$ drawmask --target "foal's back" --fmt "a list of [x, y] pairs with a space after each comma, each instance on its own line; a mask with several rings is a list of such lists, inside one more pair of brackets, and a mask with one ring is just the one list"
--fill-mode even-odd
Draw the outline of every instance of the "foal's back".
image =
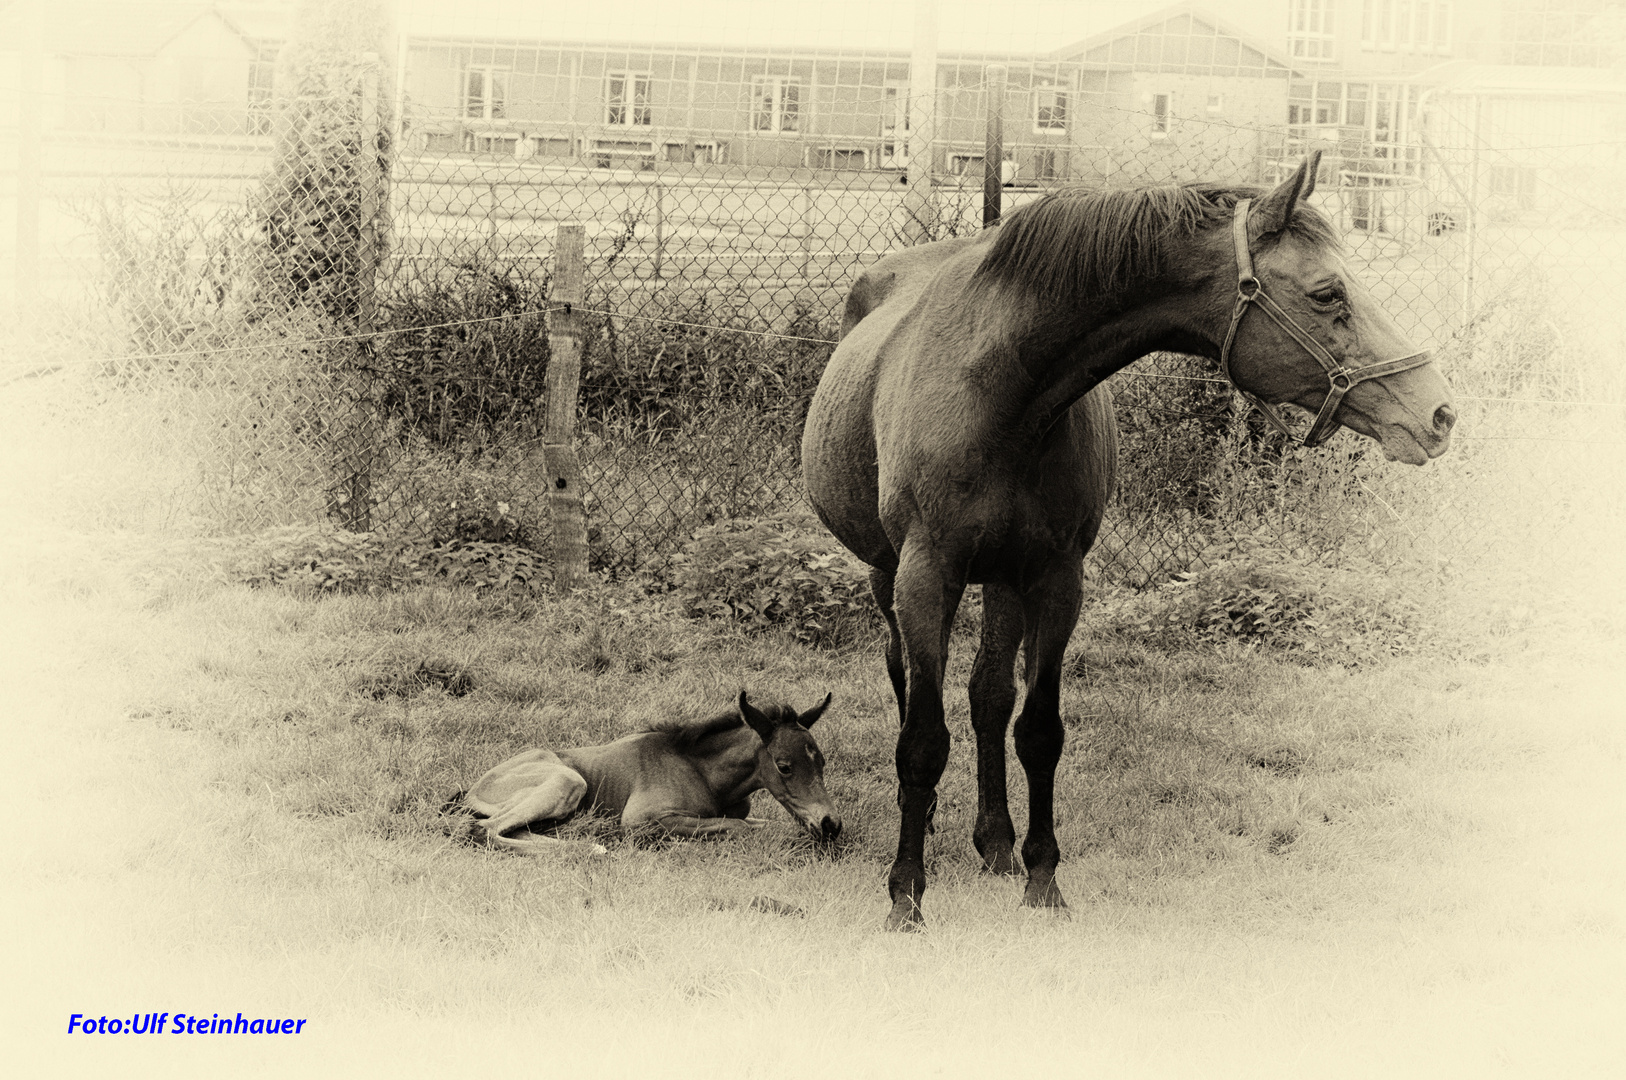
[[582, 775], [588, 786], [580, 806], [620, 818], [635, 797], [654, 788], [664, 789], [674, 796], [684, 795], [683, 805], [693, 813], [704, 814], [711, 794], [698, 771], [675, 745], [671, 734], [660, 731], [644, 731], [625, 736], [606, 744], [557, 751], [561, 760]]

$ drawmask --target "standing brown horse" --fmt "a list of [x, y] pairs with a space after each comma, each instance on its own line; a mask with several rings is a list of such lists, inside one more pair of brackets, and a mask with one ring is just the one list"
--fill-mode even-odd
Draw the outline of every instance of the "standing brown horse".
[[1015, 873], [1014, 829], [1007, 807], [1005, 737], [1016, 696], [1012, 670], [1021, 644], [1026, 695], [1013, 737], [1029, 795], [1025, 906], [1066, 908], [1054, 877], [1060, 854], [1054, 833], [1053, 780], [1063, 743], [1059, 699], [1062, 658], [1080, 611], [1082, 559], [1095, 539], [1115, 479], [1117, 440], [1109, 395], [1098, 384], [1140, 356], [1163, 349], [1219, 359], [1234, 383], [1275, 417], [1269, 403], [1291, 402], [1319, 414], [1306, 443], [1313, 445], [1341, 424], [1378, 441], [1388, 458], [1419, 465], [1444, 452], [1455, 417], [1444, 381], [1349, 273], [1332, 224], [1302, 201], [1314, 187], [1315, 158], [1271, 192], [1197, 184], [1116, 191], [1054, 193], [1012, 213], [996, 230], [895, 253], [863, 273], [849, 296], [842, 336], [812, 402], [803, 443], [804, 477], [812, 503], [831, 533], [871, 567], [872, 589], [891, 630], [886, 659], [902, 722], [896, 752], [901, 821], [887, 927], [912, 930], [922, 922], [924, 838], [950, 747], [941, 694], [950, 627], [967, 583], [983, 585], [984, 627], [968, 691], [978, 756], [978, 810], [972, 838], [990, 872]]

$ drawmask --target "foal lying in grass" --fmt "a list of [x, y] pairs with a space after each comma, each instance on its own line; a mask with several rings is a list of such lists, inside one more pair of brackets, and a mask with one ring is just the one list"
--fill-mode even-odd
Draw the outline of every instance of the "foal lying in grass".
[[721, 837], [748, 830], [762, 824], [748, 816], [750, 794], [765, 787], [816, 840], [834, 840], [842, 824], [823, 786], [824, 757], [809, 731], [830, 703], [830, 695], [803, 714], [780, 704], [758, 710], [741, 690], [735, 709], [697, 723], [664, 723], [606, 744], [567, 750], [528, 749], [493, 768], [447, 805], [468, 809], [476, 815], [472, 838], [527, 855], [556, 850], [561, 841], [534, 832], [559, 823], [585, 808], [616, 815], [624, 829], [653, 826], [674, 837]]

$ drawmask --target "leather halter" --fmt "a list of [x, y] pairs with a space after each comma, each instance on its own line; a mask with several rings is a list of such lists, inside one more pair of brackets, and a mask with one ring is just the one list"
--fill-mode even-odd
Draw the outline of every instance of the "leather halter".
[[1430, 362], [1428, 352], [1421, 351], [1380, 363], [1354, 368], [1343, 366], [1326, 348], [1316, 341], [1269, 296], [1254, 273], [1247, 237], [1247, 217], [1251, 200], [1243, 199], [1236, 203], [1233, 230], [1238, 270], [1238, 294], [1220, 357], [1222, 369], [1235, 390], [1262, 413], [1271, 424], [1290, 439], [1297, 438], [1273, 406], [1240, 386], [1232, 376], [1230, 361], [1231, 350], [1239, 325], [1250, 306], [1257, 305], [1324, 368], [1329, 382], [1328, 394], [1308, 433], [1303, 437], [1301, 445], [1311, 447], [1319, 445], [1338, 427], [1334, 417], [1344, 397], [1357, 383], [1417, 368]]

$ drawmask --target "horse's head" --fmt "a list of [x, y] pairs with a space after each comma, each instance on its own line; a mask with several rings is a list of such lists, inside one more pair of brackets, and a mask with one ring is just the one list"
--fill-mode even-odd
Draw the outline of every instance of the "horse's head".
[[1445, 452], [1456, 416], [1446, 384], [1423, 351], [1410, 341], [1345, 264], [1332, 226], [1316, 211], [1302, 204], [1314, 188], [1319, 151], [1284, 182], [1258, 199], [1238, 203], [1238, 215], [1224, 242], [1214, 239], [1226, 264], [1235, 258], [1235, 273], [1223, 269], [1214, 277], [1216, 291], [1230, 295], [1230, 321], [1221, 356], [1237, 386], [1267, 403], [1292, 402], [1319, 416], [1305, 442], [1313, 446], [1341, 424], [1379, 442], [1387, 458], [1419, 465]]
[[740, 716], [760, 738], [757, 774], [763, 785], [784, 808], [818, 840], [835, 840], [843, 824], [823, 786], [824, 757], [809, 730], [830, 704], [831, 694], [801, 715], [787, 706], [770, 706], [767, 711], [759, 710], [748, 701], [743, 689], [737, 699]]

